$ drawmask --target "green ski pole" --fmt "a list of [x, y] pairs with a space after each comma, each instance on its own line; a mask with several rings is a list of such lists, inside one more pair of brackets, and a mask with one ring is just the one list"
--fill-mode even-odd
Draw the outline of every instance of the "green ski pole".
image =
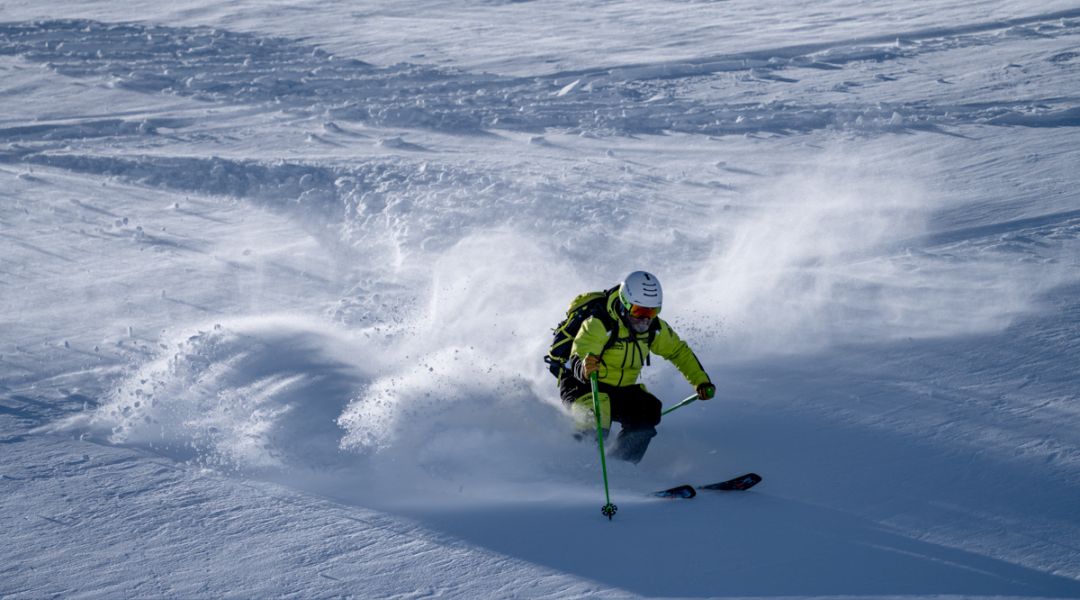
[[699, 399], [699, 395], [695, 393], [695, 394], [690, 396], [671, 407], [665, 410], [661, 414], [662, 416], [666, 415]]
[[611, 520], [617, 511], [617, 506], [611, 503], [608, 482], [603, 436], [601, 411], [598, 386], [598, 374], [594, 372], [590, 377], [594, 411], [594, 414], [597, 426], [597, 437], [602, 468], [606, 503], [602, 508], [601, 512]]

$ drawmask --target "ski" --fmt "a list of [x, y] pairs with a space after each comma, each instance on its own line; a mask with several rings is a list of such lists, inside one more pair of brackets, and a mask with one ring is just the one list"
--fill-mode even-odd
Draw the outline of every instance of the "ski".
[[690, 485], [681, 485], [669, 489], [656, 492], [652, 495], [663, 498], [685, 498], [687, 499], [695, 497], [697, 493], [694, 487]]
[[762, 481], [762, 477], [755, 473], [748, 473], [728, 480], [698, 487], [704, 489], [726, 491], [743, 491], [748, 490]]
[[697, 489], [705, 489], [719, 491], [745, 491], [755, 486], [763, 480], [761, 476], [755, 473], [748, 473], [725, 481], [699, 486], [696, 490], [694, 486], [686, 484], [653, 493], [655, 497], [688, 499], [693, 498], [697, 495]]

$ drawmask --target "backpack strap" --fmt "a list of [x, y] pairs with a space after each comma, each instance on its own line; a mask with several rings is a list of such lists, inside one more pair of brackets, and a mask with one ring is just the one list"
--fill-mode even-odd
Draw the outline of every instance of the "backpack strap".
[[604, 291], [604, 301], [600, 305], [599, 309], [595, 315], [605, 326], [609, 333], [609, 338], [601, 351], [601, 355], [616, 344], [618, 340], [619, 324], [617, 320], [612, 318], [607, 307], [608, 301], [613, 293], [620, 287], [616, 286]]
[[647, 347], [649, 351], [646, 355], [645, 360], [645, 366], [651, 366], [651, 347], [661, 327], [659, 318], [654, 318], [648, 330]]

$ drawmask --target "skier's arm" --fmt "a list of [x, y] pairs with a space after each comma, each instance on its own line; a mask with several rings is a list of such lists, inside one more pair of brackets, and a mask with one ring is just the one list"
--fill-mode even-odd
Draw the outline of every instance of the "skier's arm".
[[687, 343], [680, 338], [670, 327], [667, 323], [662, 321], [660, 329], [657, 333], [650, 350], [673, 363], [691, 385], [696, 389], [705, 384], [710, 384], [711, 380], [698, 359]]
[[582, 324], [572, 344], [570, 356], [568, 363], [572, 372], [576, 378], [583, 382], [589, 382], [588, 376], [585, 372], [586, 357], [591, 355], [598, 357], [602, 354], [605, 345], [609, 337], [609, 333], [600, 319], [593, 317], [589, 317]]

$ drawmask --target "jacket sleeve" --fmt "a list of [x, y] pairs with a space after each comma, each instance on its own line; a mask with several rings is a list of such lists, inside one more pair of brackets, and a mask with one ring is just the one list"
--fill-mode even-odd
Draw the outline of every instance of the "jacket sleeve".
[[584, 357], [591, 354], [601, 356], [610, 334], [601, 320], [595, 317], [589, 317], [582, 324], [572, 344], [569, 363], [572, 372], [577, 379], [587, 383], [588, 379], [584, 377], [581, 372]]
[[704, 383], [712, 382], [697, 357], [686, 342], [681, 339], [665, 321], [661, 321], [661, 326], [651, 346], [652, 351], [673, 363], [691, 385], [695, 388]]

